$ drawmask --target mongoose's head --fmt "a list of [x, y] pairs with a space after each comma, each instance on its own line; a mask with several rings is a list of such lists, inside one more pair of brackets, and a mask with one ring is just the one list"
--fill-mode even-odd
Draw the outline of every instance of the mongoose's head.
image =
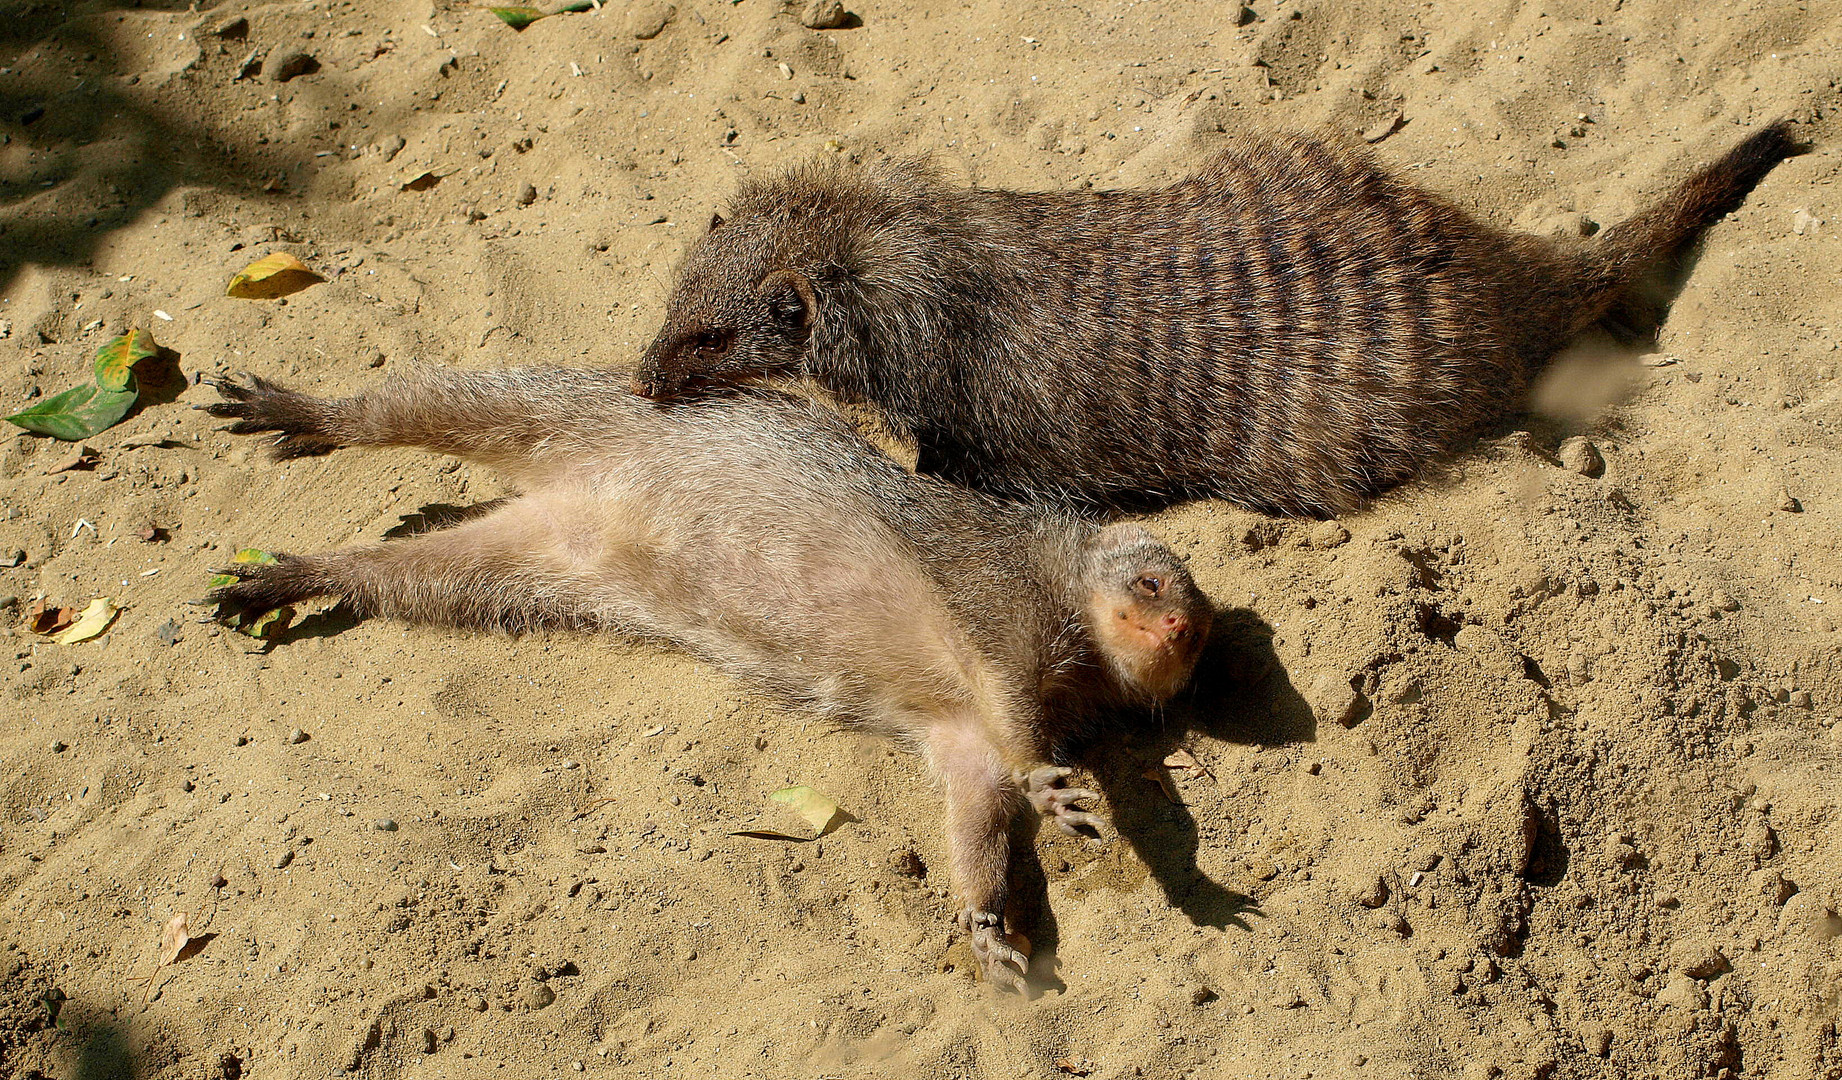
[[1154, 705], [1166, 701], [1187, 685], [1213, 620], [1213, 608], [1178, 556], [1144, 529], [1130, 524], [1114, 524], [1095, 533], [1084, 545], [1079, 579], [1086, 596], [1084, 620], [1113, 678], [1129, 695]]
[[669, 399], [700, 383], [732, 383], [761, 375], [808, 373], [812, 356], [869, 334], [889, 335], [914, 320], [924, 298], [950, 294], [942, 285], [955, 275], [933, 264], [947, 248], [937, 177], [925, 161], [897, 160], [858, 170], [830, 160], [811, 162], [744, 183], [731, 201], [729, 218], [718, 215], [687, 255], [667, 305], [665, 321], [633, 377], [633, 391], [648, 398]]
[[665, 323], [645, 353], [632, 381], [635, 394], [656, 399], [668, 399], [701, 382], [731, 383], [759, 375], [798, 372], [802, 367], [818, 303], [811, 280], [776, 250], [784, 246], [756, 219], [727, 222], [715, 215], [708, 233], [691, 250], [668, 304]]

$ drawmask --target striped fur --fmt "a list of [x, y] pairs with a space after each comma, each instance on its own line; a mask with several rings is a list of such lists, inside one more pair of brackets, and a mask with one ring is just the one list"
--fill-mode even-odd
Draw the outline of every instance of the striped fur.
[[860, 170], [814, 163], [745, 186], [685, 261], [662, 327], [633, 381], [636, 393], [666, 399], [700, 383], [778, 373], [810, 374], [845, 399], [872, 402], [919, 444], [921, 469], [992, 493], [1090, 508], [1145, 507], [1187, 497], [1220, 496], [1263, 511], [1333, 515], [1398, 482], [1520, 404], [1530, 376], [1571, 337], [1608, 314], [1635, 331], [1652, 329], [1663, 308], [1639, 289], [1794, 148], [1786, 124], [1763, 129], [1651, 208], [1591, 241], [1567, 243], [1502, 232], [1382, 171], [1367, 157], [1302, 138], [1238, 140], [1194, 176], [1159, 190], [1024, 193], [951, 187], [913, 161]]

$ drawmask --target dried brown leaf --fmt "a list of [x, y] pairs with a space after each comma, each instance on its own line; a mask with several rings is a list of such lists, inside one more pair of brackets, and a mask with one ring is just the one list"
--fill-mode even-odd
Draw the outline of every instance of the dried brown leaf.
[[1140, 774], [1147, 779], [1154, 781], [1172, 803], [1179, 804], [1183, 803], [1180, 796], [1167, 771], [1159, 766], [1149, 766]]
[[174, 963], [192, 939], [189, 913], [182, 911], [173, 916], [163, 927], [161, 952], [158, 966], [163, 967]]
[[1187, 749], [1180, 747], [1163, 759], [1163, 765], [1173, 769], [1180, 769], [1193, 776], [1202, 776], [1212, 780], [1216, 779], [1214, 773]]
[[35, 634], [48, 635], [57, 633], [70, 626], [76, 620], [77, 612], [74, 608], [49, 606], [46, 598], [37, 599], [27, 613], [26, 626]]
[[62, 460], [57, 464], [46, 470], [46, 475], [53, 475], [64, 472], [78, 470], [85, 470], [93, 468], [100, 460], [98, 453], [93, 449], [87, 446], [82, 446], [71, 456]]

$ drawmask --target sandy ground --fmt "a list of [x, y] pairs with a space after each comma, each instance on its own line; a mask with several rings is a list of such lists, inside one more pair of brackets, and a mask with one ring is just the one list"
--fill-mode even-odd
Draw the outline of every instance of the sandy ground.
[[[651, 0], [543, 20], [522, 33], [452, 0], [124, 5], [96, 2], [0, 4], [0, 405], [86, 381], [94, 348], [134, 325], [151, 329], [189, 375], [248, 369], [318, 393], [346, 392], [408, 363], [629, 365], [656, 327], [673, 262], [740, 176], [808, 156], [931, 153], [956, 175], [1003, 187], [1115, 186], [1177, 177], [1226, 132], [1280, 128], [1378, 136], [1381, 160], [1497, 220], [1548, 230], [1610, 223], [1768, 118], [1794, 116], [1813, 143], [1712, 231], [1654, 353], [1591, 357], [1551, 397], [1570, 418], [1519, 421], [1447, 471], [1339, 524], [1269, 521], [1222, 505], [1191, 505], [1153, 519], [1227, 611], [1190, 700], [1089, 767], [1123, 840], [1104, 847], [1044, 836], [1034, 997], [1005, 996], [975, 981], [944, 890], [937, 800], [913, 759], [777, 706], [667, 649], [564, 635], [508, 640], [312, 614], [272, 648], [197, 621], [206, 573], [240, 546], [306, 551], [384, 535], [424, 513], [497, 495], [491, 477], [413, 453], [344, 454], [274, 466], [185, 406], [212, 395], [197, 387], [92, 439], [94, 469], [52, 473], [71, 448], [17, 433], [0, 440], [0, 935], [0, 1074], [10, 1077], [891, 1077], [1842, 1077], [1842, 644], [1841, 193], [1836, 145], [1842, 11], [1830, 0], [1283, 3], [858, 3], [853, 27], [815, 32], [771, 0]], [[819, 786], [861, 819], [818, 843], [792, 846], [728, 835], [778, 818], [765, 793], [790, 782]], [[37, 597], [70, 606], [108, 595], [126, 609], [104, 638], [60, 647], [16, 625]], [[279, 302], [224, 297], [231, 273], [275, 249], [298, 254], [330, 280]], [[203, 943], [158, 969], [162, 924], [186, 911]], [[1561, 440], [1584, 432], [1606, 459], [1598, 478], [1556, 463]], [[1165, 770], [1183, 748], [1208, 770]]]

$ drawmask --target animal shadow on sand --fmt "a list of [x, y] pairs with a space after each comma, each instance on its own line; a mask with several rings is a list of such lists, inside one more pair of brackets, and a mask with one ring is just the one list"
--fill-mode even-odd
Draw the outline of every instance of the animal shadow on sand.
[[1250, 930], [1249, 918], [1262, 914], [1251, 898], [1210, 879], [1197, 864], [1202, 832], [1190, 806], [1172, 802], [1146, 772], [1164, 769], [1164, 758], [1184, 744], [1192, 732], [1230, 743], [1269, 745], [1314, 742], [1317, 728], [1311, 708], [1293, 686], [1272, 645], [1274, 629], [1250, 609], [1234, 608], [1221, 611], [1197, 668], [1191, 690], [1167, 707], [1161, 724], [1145, 726], [1135, 738], [1094, 745], [1077, 759], [1094, 775], [1111, 808], [1113, 826], [1163, 889], [1168, 901], [1197, 925]]

